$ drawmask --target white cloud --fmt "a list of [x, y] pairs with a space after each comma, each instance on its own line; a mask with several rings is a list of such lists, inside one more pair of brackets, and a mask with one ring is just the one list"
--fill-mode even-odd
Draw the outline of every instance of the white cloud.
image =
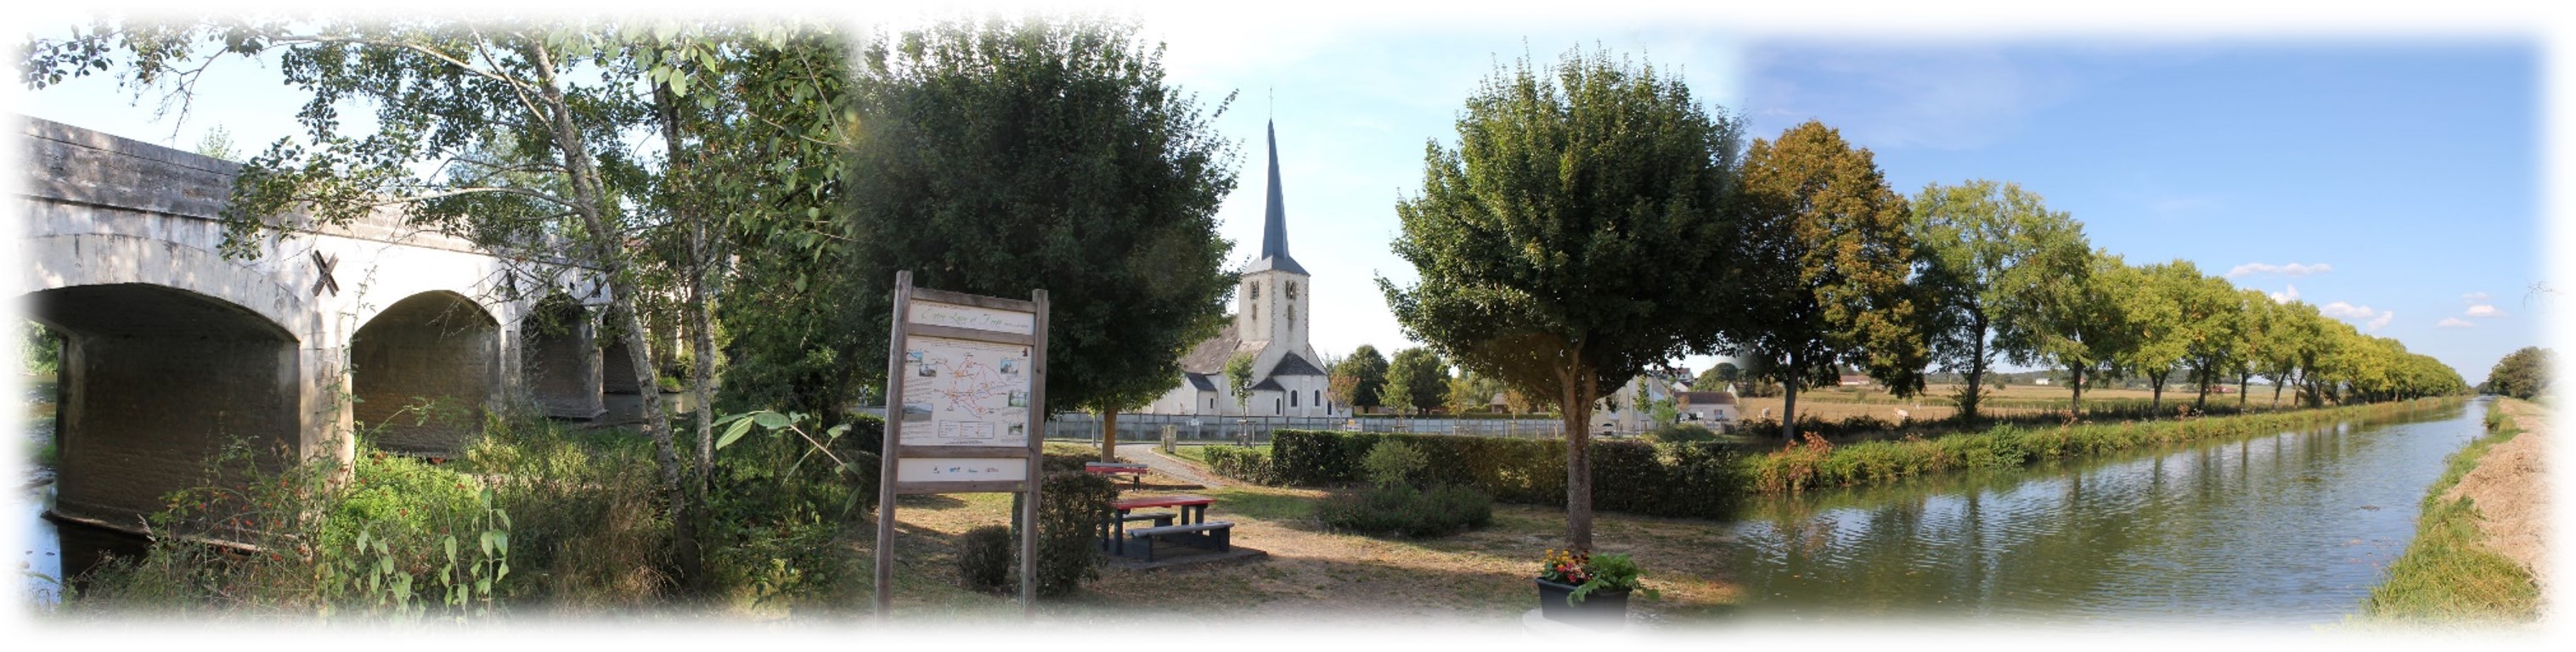
[[2330, 317], [2363, 322], [2363, 329], [2368, 332], [2375, 332], [2393, 321], [2393, 312], [2377, 310], [2368, 306], [2356, 306], [2346, 302], [2338, 301], [2318, 307], [2321, 313]]
[[2504, 314], [2492, 305], [2484, 304], [2473, 305], [2466, 309], [2465, 314], [2474, 317], [2489, 318], [2502, 316]]
[[2464, 303], [2475, 304], [2486, 303], [2490, 298], [2490, 294], [2483, 292], [2472, 292], [2462, 296]]
[[2272, 300], [2278, 303], [2288, 303], [2297, 301], [2299, 298], [2299, 293], [2293, 284], [2285, 284], [2286, 288], [2284, 292], [2272, 293], [2268, 293]]
[[2333, 271], [2332, 265], [2326, 263], [2308, 264], [2293, 263], [2278, 265], [2263, 263], [2248, 263], [2234, 267], [2224, 275], [2228, 278], [2236, 278], [2256, 274], [2276, 273], [2291, 276], [2303, 276]]
[[2470, 328], [2475, 325], [2470, 322], [2454, 317], [2446, 317], [2436, 324], [2439, 328]]

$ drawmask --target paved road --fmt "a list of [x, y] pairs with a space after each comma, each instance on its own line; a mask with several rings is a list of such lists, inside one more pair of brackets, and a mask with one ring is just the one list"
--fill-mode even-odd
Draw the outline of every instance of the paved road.
[[1165, 456], [1156, 450], [1158, 444], [1148, 443], [1134, 444], [1121, 444], [1117, 446], [1117, 453], [1121, 458], [1145, 464], [1155, 472], [1187, 482], [1210, 488], [1222, 488], [1230, 484], [1211, 473], [1203, 472], [1191, 463]]

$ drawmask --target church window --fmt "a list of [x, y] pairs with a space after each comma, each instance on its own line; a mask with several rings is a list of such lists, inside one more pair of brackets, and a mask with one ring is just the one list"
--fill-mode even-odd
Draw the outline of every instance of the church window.
[[1319, 405], [1323, 404], [1320, 394], [1320, 389], [1312, 390], [1313, 394], [1313, 403]]
[[1285, 284], [1285, 296], [1287, 299], [1294, 300], [1298, 298], [1298, 285], [1295, 281], [1290, 281]]
[[1298, 403], [1296, 402], [1300, 397], [1291, 390], [1288, 394], [1288, 399], [1290, 400], [1289, 407], [1297, 407]]
[[1254, 301], [1259, 301], [1261, 293], [1261, 283], [1255, 280], [1250, 286], [1250, 291], [1249, 298]]
[[1284, 409], [1280, 407], [1280, 399], [1274, 399], [1274, 414], [1284, 414]]
[[1293, 303], [1285, 307], [1285, 319], [1287, 323], [1292, 326], [1295, 324], [1297, 318], [1296, 313], [1296, 307]]
[[1250, 317], [1256, 321], [1259, 319], [1259, 304], [1253, 304], [1250, 309]]

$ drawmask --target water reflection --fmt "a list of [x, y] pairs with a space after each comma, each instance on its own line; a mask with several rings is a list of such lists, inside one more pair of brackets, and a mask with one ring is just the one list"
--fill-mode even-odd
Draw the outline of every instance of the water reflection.
[[2339, 426], [2112, 459], [2044, 465], [2015, 473], [1927, 481], [1894, 488], [1827, 492], [1755, 502], [1724, 538], [1736, 582], [1747, 590], [1747, 610], [1764, 616], [1803, 619], [1888, 615], [1983, 616], [2173, 623], [2327, 623], [2353, 611], [2379, 577], [2381, 568], [2411, 540], [2418, 500], [2443, 467], [2442, 459], [2479, 433], [2482, 405], [2428, 413], [2425, 421], [2358, 428]]

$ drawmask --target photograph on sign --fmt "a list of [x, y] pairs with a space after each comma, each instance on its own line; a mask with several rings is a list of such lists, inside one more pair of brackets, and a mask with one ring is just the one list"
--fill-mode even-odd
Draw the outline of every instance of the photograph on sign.
[[1027, 462], [1019, 458], [902, 458], [898, 460], [897, 480], [903, 482], [944, 482], [1015, 481], [1028, 479]]
[[1035, 317], [1030, 313], [924, 301], [915, 301], [910, 305], [909, 322], [915, 324], [951, 327], [1030, 335], [1034, 330]]
[[1028, 370], [1029, 346], [935, 337], [917, 336], [909, 338], [905, 359], [907, 380], [903, 388], [901, 444], [914, 445], [1024, 447], [1028, 443], [1026, 428], [1031, 379]]

